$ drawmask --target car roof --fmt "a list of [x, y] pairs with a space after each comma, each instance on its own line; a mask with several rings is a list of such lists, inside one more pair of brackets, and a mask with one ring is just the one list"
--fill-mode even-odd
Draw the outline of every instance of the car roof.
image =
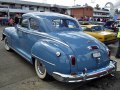
[[23, 14], [23, 17], [27, 16], [30, 17], [35, 17], [48, 18], [63, 18], [74, 19], [70, 16], [66, 15], [57, 13], [49, 12], [33, 12], [29, 13]]

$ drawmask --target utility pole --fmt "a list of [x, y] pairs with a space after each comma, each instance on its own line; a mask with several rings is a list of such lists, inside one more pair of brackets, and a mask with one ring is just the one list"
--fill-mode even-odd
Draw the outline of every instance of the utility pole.
[[76, 0], [74, 0], [74, 7], [75, 5]]

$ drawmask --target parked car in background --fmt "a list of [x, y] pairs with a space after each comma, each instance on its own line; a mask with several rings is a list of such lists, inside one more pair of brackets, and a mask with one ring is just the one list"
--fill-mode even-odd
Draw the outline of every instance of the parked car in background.
[[79, 21], [79, 24], [82, 25], [91, 25], [91, 22], [89, 21]]
[[105, 22], [92, 21], [79, 21], [79, 24], [82, 25], [100, 25], [104, 27], [105, 23]]
[[117, 32], [118, 30], [118, 26], [116, 21], [107, 21], [104, 26], [106, 28], [113, 30], [113, 32]]
[[118, 28], [120, 28], [120, 20], [116, 20], [116, 27], [117, 25], [116, 29], [117, 28], [117, 33], [119, 29]]
[[2, 40], [6, 41], [5, 42], [5, 49], [8, 51], [12, 49], [13, 50], [23, 57], [28, 61], [35, 66], [36, 74], [37, 72], [38, 77], [44, 80], [49, 79], [51, 75], [53, 77], [57, 80], [63, 82], [79, 82], [93, 79], [101, 77], [112, 73], [117, 70], [116, 69], [116, 62], [112, 60], [109, 58], [110, 54], [110, 52], [108, 48], [102, 43], [93, 37], [89, 36], [91, 35], [86, 34], [82, 31], [80, 26], [78, 22], [73, 18], [69, 16], [64, 15], [55, 13], [43, 12], [38, 12], [34, 13], [23, 14], [21, 24], [18, 25], [14, 27], [8, 27], [3, 30]]
[[106, 29], [103, 27], [99, 25], [80, 25], [82, 26], [82, 30], [86, 33], [94, 37], [100, 41], [107, 45], [112, 44], [117, 42], [117, 34], [113, 32], [111, 32], [111, 31]]

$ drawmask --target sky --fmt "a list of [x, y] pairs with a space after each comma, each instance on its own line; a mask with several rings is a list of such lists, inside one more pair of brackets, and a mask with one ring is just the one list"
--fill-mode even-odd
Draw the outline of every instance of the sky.
[[75, 1], [75, 5], [78, 5], [76, 4], [80, 5], [84, 5], [86, 3], [91, 6], [95, 7], [97, 3], [98, 5], [99, 3], [100, 7], [104, 7], [104, 5], [108, 2], [112, 2], [113, 4], [117, 1], [119, 0], [24, 0], [24, 1], [28, 1], [37, 2], [44, 3], [55, 4], [67, 6], [74, 6], [74, 1]]

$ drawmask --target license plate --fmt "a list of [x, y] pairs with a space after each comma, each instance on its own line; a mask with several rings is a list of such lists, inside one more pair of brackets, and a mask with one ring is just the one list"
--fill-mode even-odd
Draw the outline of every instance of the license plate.
[[100, 52], [95, 52], [94, 54], [93, 52], [93, 57], [96, 58], [101, 56]]

